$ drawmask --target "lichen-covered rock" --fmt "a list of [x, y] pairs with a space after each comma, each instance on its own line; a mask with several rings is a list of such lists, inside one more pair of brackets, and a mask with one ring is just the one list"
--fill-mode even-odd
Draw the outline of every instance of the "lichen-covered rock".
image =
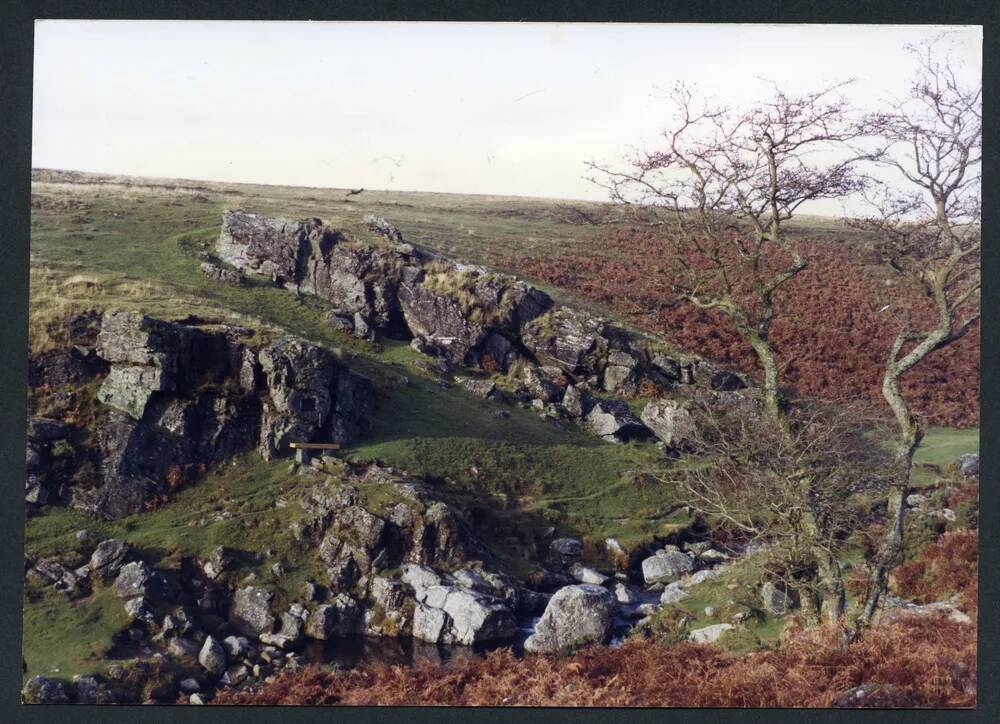
[[115, 592], [118, 597], [131, 599], [137, 597], [141, 597], [151, 600], [156, 600], [165, 596], [167, 592], [167, 583], [162, 573], [153, 569], [144, 561], [136, 561], [122, 566], [115, 582]]
[[641, 566], [644, 579], [647, 584], [656, 583], [668, 583], [692, 571], [694, 566], [692, 557], [674, 548], [657, 550], [656, 554], [643, 560]]
[[480, 399], [488, 399], [496, 395], [497, 389], [496, 384], [492, 381], [488, 379], [465, 378], [461, 378], [457, 381], [474, 396]]
[[141, 419], [151, 398], [157, 392], [173, 389], [174, 383], [161, 368], [148, 366], [113, 366], [98, 392], [98, 400], [103, 403], [126, 413], [134, 419]]
[[226, 650], [218, 640], [211, 636], [207, 636], [198, 654], [198, 661], [201, 666], [213, 675], [220, 676], [225, 672], [228, 661]]
[[735, 625], [728, 623], [720, 623], [692, 630], [689, 635], [689, 640], [696, 643], [710, 644], [716, 642], [724, 633], [735, 629]]
[[449, 623], [448, 613], [439, 608], [433, 608], [422, 603], [417, 603], [414, 610], [412, 629], [413, 638], [418, 640], [436, 644], [441, 642]]
[[590, 395], [576, 386], [569, 384], [566, 388], [561, 401], [561, 405], [566, 414], [570, 417], [577, 418], [585, 417], [592, 409], [594, 402]]
[[365, 214], [363, 221], [369, 230], [374, 232], [379, 235], [392, 241], [399, 243], [403, 243], [403, 236], [400, 230], [394, 225], [389, 222], [382, 216], [373, 214]]
[[586, 371], [585, 359], [596, 347], [605, 329], [605, 323], [584, 313], [560, 307], [522, 325], [522, 344], [542, 362], [558, 365], [571, 374], [578, 374]]
[[272, 278], [281, 283], [296, 283], [300, 267], [311, 246], [323, 247], [334, 242], [335, 233], [326, 227], [317, 219], [296, 222], [280, 218], [271, 218], [238, 210], [226, 212], [223, 216], [222, 228], [216, 249], [220, 259], [245, 272]]
[[583, 552], [583, 546], [580, 541], [572, 538], [559, 538], [552, 541], [549, 548], [548, 561], [553, 568], [560, 571], [568, 569], [579, 561]]
[[69, 702], [69, 694], [65, 682], [59, 679], [37, 676], [33, 676], [24, 686], [22, 690], [22, 701], [26, 704], [63, 704]]
[[310, 442], [322, 437], [323, 441], [346, 442], [367, 425], [366, 417], [371, 411], [373, 392], [370, 383], [343, 370], [330, 352], [295, 338], [285, 337], [260, 350], [259, 358], [268, 393], [264, 408], [260, 440], [261, 454], [267, 459], [288, 452], [289, 442]]
[[523, 383], [531, 397], [546, 403], [554, 402], [562, 398], [564, 394], [564, 388], [556, 380], [559, 376], [559, 370], [555, 368], [528, 367], [523, 374]]
[[[413, 636], [420, 640], [436, 643], [471, 645], [484, 642], [507, 639], [514, 635], [516, 625], [513, 610], [508, 602], [490, 593], [454, 585], [433, 585], [416, 590], [417, 604], [414, 613]], [[493, 591], [488, 582], [480, 578], [482, 585], [477, 588]]]
[[791, 607], [792, 603], [791, 597], [786, 590], [777, 586], [772, 582], [768, 581], [763, 584], [760, 593], [764, 608], [771, 614], [780, 616], [786, 614]]
[[650, 402], [644, 407], [640, 416], [641, 421], [662, 441], [671, 449], [681, 449], [692, 441], [696, 433], [695, 423], [690, 413], [683, 403], [670, 400], [655, 400]]
[[609, 580], [607, 576], [591, 568], [576, 563], [569, 569], [569, 573], [577, 582], [588, 584], [603, 585]]
[[666, 586], [661, 594], [660, 603], [664, 605], [673, 605], [690, 596], [690, 594], [679, 581], [674, 581]]
[[404, 284], [400, 285], [399, 296], [402, 311], [408, 327], [412, 333], [425, 339], [440, 349], [447, 360], [453, 364], [470, 365], [475, 362], [472, 350], [487, 337], [488, 331], [482, 323], [472, 319], [456, 299], [434, 292], [420, 284]]
[[379, 576], [372, 578], [369, 594], [372, 604], [365, 614], [365, 631], [370, 635], [378, 635], [391, 637], [408, 636], [412, 634], [414, 600], [408, 596], [405, 584]]
[[259, 637], [262, 633], [269, 633], [273, 630], [275, 623], [275, 618], [271, 610], [271, 603], [273, 599], [273, 593], [265, 588], [250, 586], [246, 586], [236, 590], [230, 607], [229, 622], [237, 632], [247, 636]]
[[630, 440], [650, 437], [650, 431], [634, 414], [626, 403], [620, 400], [597, 400], [591, 410], [584, 419], [587, 426], [593, 433], [610, 442], [626, 442]]
[[551, 598], [533, 633], [524, 643], [525, 650], [530, 652], [553, 653], [588, 643], [606, 643], [610, 636], [613, 624], [614, 600], [610, 592], [603, 587], [589, 584], [580, 584], [562, 587]]
[[959, 456], [959, 465], [960, 471], [964, 477], [979, 477], [979, 455], [976, 453], [968, 453]]

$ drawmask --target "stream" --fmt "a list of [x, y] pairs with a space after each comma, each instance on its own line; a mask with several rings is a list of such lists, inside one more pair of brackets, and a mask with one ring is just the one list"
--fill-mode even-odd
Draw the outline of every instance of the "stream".
[[[454, 662], [485, 657], [490, 651], [509, 647], [518, 658], [524, 656], [524, 642], [530, 636], [541, 616], [520, 619], [514, 636], [505, 640], [498, 640], [474, 646], [434, 644], [410, 638], [397, 638], [359, 635], [325, 640], [307, 639], [297, 651], [304, 663], [352, 669], [367, 663], [379, 663], [409, 666], [421, 664], [447, 665]], [[633, 604], [619, 604], [609, 645], [619, 646], [642, 614], [637, 610], [641, 604], [658, 603], [660, 591], [641, 591]], [[149, 643], [137, 644], [122, 643], [115, 646], [107, 655], [108, 660], [147, 659], [166, 650], [162, 645]]]

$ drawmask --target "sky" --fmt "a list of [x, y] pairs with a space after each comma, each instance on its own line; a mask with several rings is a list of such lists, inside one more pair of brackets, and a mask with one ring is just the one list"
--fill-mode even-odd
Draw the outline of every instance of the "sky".
[[[671, 117], [664, 91], [680, 80], [695, 84], [699, 92], [736, 107], [767, 95], [772, 80], [789, 92], [805, 92], [825, 83], [855, 77], [847, 93], [862, 109], [903, 93], [916, 66], [904, 46], [948, 32], [948, 41], [970, 80], [981, 77], [981, 27], [768, 25], [290, 22], [41, 20], [35, 26], [33, 166], [122, 174], [289, 185], [498, 194], [600, 200], [607, 193], [585, 180], [585, 161], [616, 161], [632, 147], [651, 147]], [[838, 213], [838, 202], [820, 202], [811, 213]]]

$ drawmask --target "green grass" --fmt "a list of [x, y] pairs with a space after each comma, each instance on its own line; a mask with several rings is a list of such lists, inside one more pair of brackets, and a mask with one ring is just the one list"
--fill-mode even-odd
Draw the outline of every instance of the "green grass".
[[928, 463], [944, 468], [957, 461], [960, 455], [967, 453], [979, 453], [979, 428], [960, 429], [932, 427], [927, 432], [913, 460], [918, 463]]
[[101, 670], [107, 666], [107, 661], [102, 658], [111, 646], [112, 636], [127, 624], [122, 601], [116, 598], [111, 588], [102, 588], [83, 600], [70, 601], [67, 596], [50, 588], [31, 585], [26, 586], [23, 622], [24, 647], [22, 653], [27, 670], [24, 676], [25, 680], [35, 675], [69, 677]]
[[957, 461], [961, 454], [979, 452], [979, 428], [960, 429], [933, 427], [928, 429], [914, 457], [915, 466], [913, 474], [914, 485], [923, 486], [935, 482], [948, 467]]
[[[310, 552], [293, 544], [288, 526], [300, 510], [293, 495], [297, 487], [310, 484], [310, 478], [289, 472], [289, 460], [264, 463], [253, 453], [209, 473], [204, 479], [178, 493], [172, 502], [158, 509], [114, 521], [96, 520], [72, 509], [52, 508], [26, 521], [25, 554], [34, 558], [57, 556], [77, 566], [85, 561], [88, 550], [74, 538], [76, 530], [87, 530], [93, 543], [110, 537], [123, 538], [141, 550], [143, 557], [165, 568], [175, 567], [183, 556], [205, 557], [220, 544], [238, 551], [236, 577], [254, 572], [262, 582], [273, 587], [280, 602], [300, 596], [304, 580], [317, 577]], [[111, 646], [111, 636], [125, 625], [123, 603], [104, 587], [86, 598], [73, 602], [54, 589], [30, 590], [24, 606], [24, 650], [30, 673], [50, 673], [58, 667], [64, 675], [96, 670], [100, 654]], [[289, 575], [275, 579], [270, 571], [272, 563], [282, 559]], [[251, 556], [270, 548], [281, 555], [257, 563]], [[275, 504], [283, 497], [290, 501], [282, 508]], [[225, 510], [232, 515], [220, 520], [216, 515]]]

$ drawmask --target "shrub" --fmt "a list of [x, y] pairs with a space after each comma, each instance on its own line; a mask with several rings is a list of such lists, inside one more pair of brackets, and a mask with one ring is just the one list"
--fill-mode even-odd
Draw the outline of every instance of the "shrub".
[[358, 705], [753, 707], [829, 707], [847, 690], [865, 683], [893, 688], [896, 705], [910, 707], [970, 707], [976, 704], [976, 627], [946, 619], [913, 617], [870, 632], [846, 646], [836, 631], [814, 629], [792, 638], [778, 648], [734, 657], [713, 646], [630, 641], [617, 648], [591, 646], [567, 658], [533, 655], [518, 660], [508, 648], [494, 651], [481, 659], [464, 659], [448, 665], [420, 664], [412, 667], [375, 663], [351, 670], [327, 671], [313, 665], [297, 671], [284, 671], [256, 689], [222, 690], [213, 703], [247, 705], [331, 704]]
[[978, 530], [963, 530], [945, 533], [926, 547], [917, 558], [896, 568], [892, 575], [893, 588], [898, 595], [925, 603], [940, 600], [954, 594], [968, 592], [976, 586], [978, 577]]

